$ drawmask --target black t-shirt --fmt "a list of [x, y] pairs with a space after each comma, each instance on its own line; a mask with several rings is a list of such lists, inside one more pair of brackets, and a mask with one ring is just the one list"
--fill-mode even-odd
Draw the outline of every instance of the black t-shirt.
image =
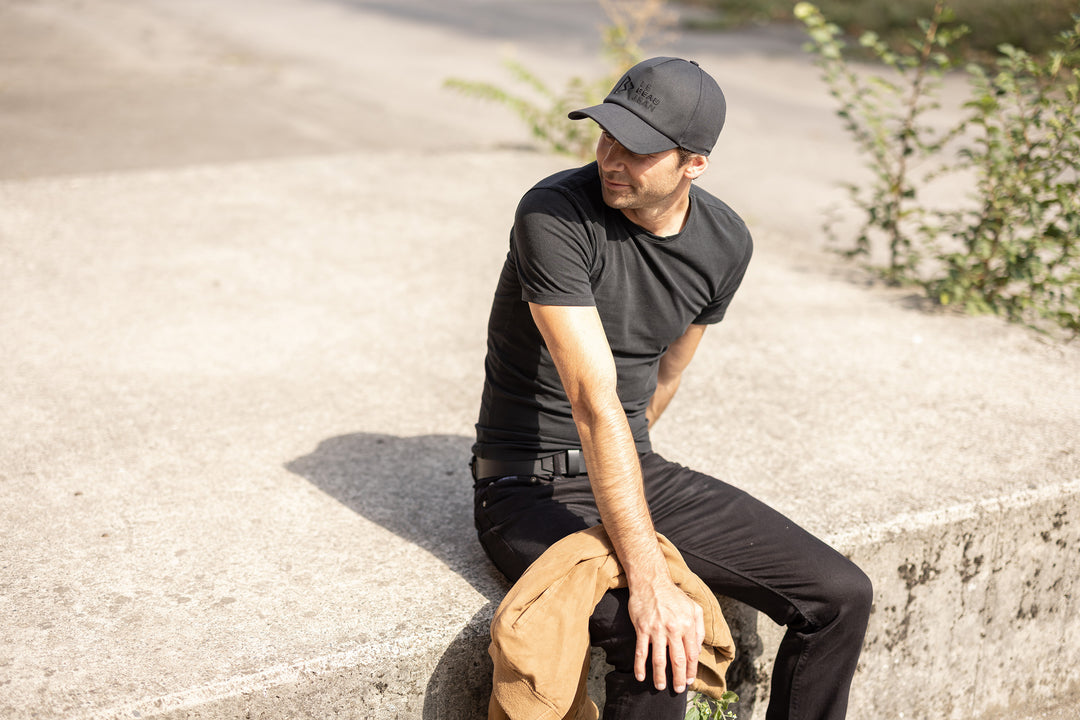
[[597, 307], [618, 369], [617, 389], [639, 452], [651, 450], [645, 411], [656, 386], [659, 360], [671, 343], [683, 335], [689, 325], [719, 323], [743, 277], [753, 248], [746, 225], [726, 204], [696, 186], [691, 186], [689, 216], [682, 232], [669, 238], [653, 235], [603, 203], [596, 163], [546, 178], [526, 193], [519, 204], [510, 238], [510, 248], [497, 287], [489, 320], [486, 374], [474, 452], [484, 458], [503, 459], [581, 446], [569, 403], [551, 357], [532, 318], [528, 304]]

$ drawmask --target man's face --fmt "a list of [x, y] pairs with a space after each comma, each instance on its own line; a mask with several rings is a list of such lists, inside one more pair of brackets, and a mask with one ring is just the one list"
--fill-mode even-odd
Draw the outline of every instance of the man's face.
[[596, 153], [604, 202], [612, 208], [623, 210], [644, 210], [670, 203], [679, 192], [685, 179], [684, 166], [680, 166], [678, 150], [674, 149], [654, 154], [640, 155], [630, 152], [605, 131], [598, 141]]

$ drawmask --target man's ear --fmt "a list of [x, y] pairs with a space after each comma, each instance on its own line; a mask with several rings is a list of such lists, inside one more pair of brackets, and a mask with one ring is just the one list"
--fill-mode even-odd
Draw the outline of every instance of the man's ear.
[[692, 180], [696, 179], [702, 175], [708, 167], [709, 159], [707, 156], [695, 154], [691, 156], [684, 169], [685, 176]]

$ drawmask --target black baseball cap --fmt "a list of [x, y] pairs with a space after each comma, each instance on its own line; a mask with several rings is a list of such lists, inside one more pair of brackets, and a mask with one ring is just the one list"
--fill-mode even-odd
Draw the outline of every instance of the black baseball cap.
[[726, 100], [717, 82], [694, 62], [672, 57], [657, 57], [640, 62], [628, 70], [615, 85], [602, 104], [570, 112], [568, 117], [573, 120], [591, 118], [628, 150], [637, 154], [650, 154], [681, 147], [698, 154], [709, 155], [724, 124], [726, 113]]

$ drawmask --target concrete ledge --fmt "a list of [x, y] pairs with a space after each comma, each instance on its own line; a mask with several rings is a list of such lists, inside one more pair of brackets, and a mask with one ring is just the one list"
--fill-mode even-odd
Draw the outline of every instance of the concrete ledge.
[[[1069, 483], [939, 510], [901, 516], [891, 522], [834, 536], [829, 539], [865, 569], [875, 583], [875, 607], [853, 691], [851, 717], [940, 718], [956, 719], [1003, 716], [1022, 707], [1040, 706], [1075, 695], [1080, 686], [1080, 617], [1077, 608], [1080, 525], [1075, 514], [1080, 500], [1080, 480]], [[763, 677], [781, 636], [767, 620], [758, 628], [764, 644], [755, 662], [756, 677]], [[757, 703], [764, 701], [768, 686], [757, 686]]]
[[[869, 572], [875, 584], [875, 609], [852, 696], [850, 717], [943, 718], [947, 719], [1016, 717], [1019, 696], [1025, 709], [1073, 696], [1080, 687], [1080, 616], [1075, 612], [1076, 566], [1080, 532], [1073, 510], [1080, 499], [1080, 482], [900, 518], [888, 523], [830, 537]], [[488, 603], [465, 624], [447, 647], [444, 633], [390, 637], [339, 653], [279, 667], [166, 696], [143, 699], [82, 716], [87, 720], [109, 720], [134, 717], [199, 718], [365, 717], [375, 720], [410, 717], [427, 720], [484, 717], [490, 684], [487, 626], [496, 603]], [[771, 661], [782, 633], [777, 627], [744, 606], [726, 600], [725, 607], [741, 652], [729, 680], [742, 699], [737, 708], [740, 719], [761, 717], [767, 700]], [[602, 703], [603, 659], [595, 652], [591, 694]]]

